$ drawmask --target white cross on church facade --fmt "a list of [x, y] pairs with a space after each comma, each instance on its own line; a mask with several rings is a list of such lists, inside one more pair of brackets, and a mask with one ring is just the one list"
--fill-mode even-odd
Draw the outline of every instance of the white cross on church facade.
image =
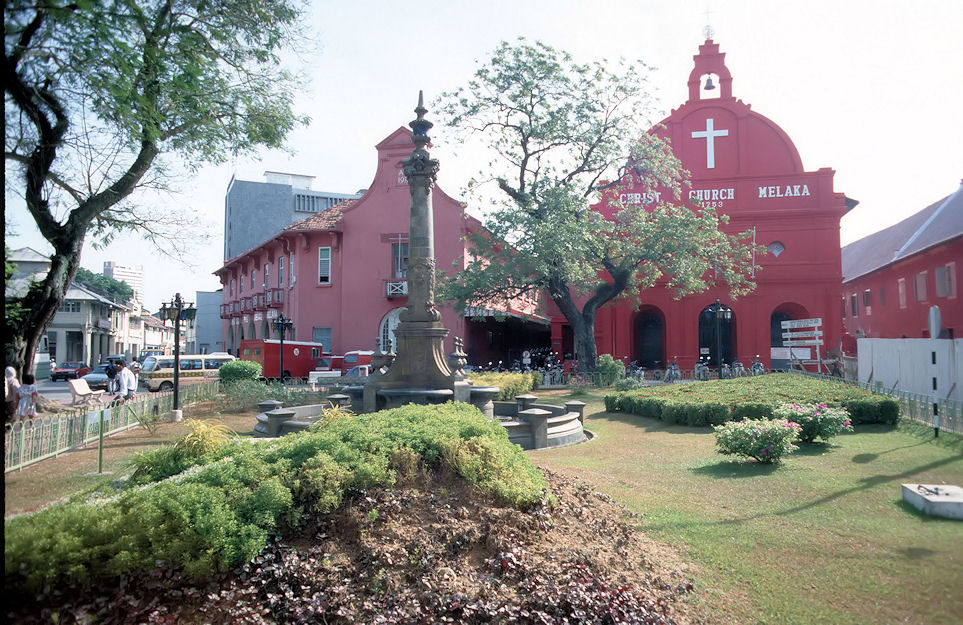
[[692, 138], [703, 138], [707, 140], [706, 149], [706, 160], [708, 169], [712, 169], [715, 167], [714, 148], [714, 141], [715, 137], [728, 136], [728, 129], [714, 130], [714, 118], [706, 118], [706, 131], [693, 131], [691, 134]]

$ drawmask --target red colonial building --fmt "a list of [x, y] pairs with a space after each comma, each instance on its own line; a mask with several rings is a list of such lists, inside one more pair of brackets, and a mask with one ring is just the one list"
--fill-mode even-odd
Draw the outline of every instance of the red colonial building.
[[[894, 225], [850, 244], [842, 249], [843, 288], [842, 305], [845, 328], [855, 338], [963, 338], [963, 308], [958, 297], [957, 284], [957, 269], [963, 262], [963, 184], [956, 192], [930, 205], [921, 211]], [[929, 329], [930, 310], [935, 306], [940, 310], [941, 330], [939, 336], [931, 337]]]
[[[374, 350], [376, 337], [394, 343], [394, 331], [408, 303], [409, 187], [401, 166], [413, 149], [410, 129], [398, 128], [377, 145], [377, 167], [371, 186], [359, 197], [321, 208], [316, 214], [291, 224], [272, 236], [267, 221], [263, 227], [268, 233], [263, 242], [229, 259], [215, 273], [223, 285], [220, 315], [226, 350], [236, 354], [242, 340], [276, 338], [271, 322], [281, 314], [294, 323], [289, 339], [322, 343], [326, 352], [341, 354], [349, 350]], [[444, 346], [449, 354], [455, 337], [461, 337], [472, 364], [517, 358], [515, 347], [548, 346], [547, 320], [537, 316], [537, 301], [518, 299], [506, 310], [472, 308], [460, 315], [451, 305], [439, 306], [446, 327], [451, 331]], [[465, 204], [449, 196], [437, 184], [432, 192], [435, 253], [438, 267], [451, 273], [465, 264], [465, 236], [482, 224], [466, 212]]]
[[[755, 275], [756, 290], [734, 301], [723, 286], [676, 301], [670, 291], [658, 285], [640, 293], [641, 308], [622, 301], [598, 311], [596, 330], [597, 352], [652, 368], [664, 368], [676, 355], [682, 369], [691, 369], [698, 358], [708, 356], [714, 367], [720, 351], [723, 362], [741, 361], [747, 366], [758, 353], [764, 365], [778, 368], [786, 365], [790, 354], [783, 344], [781, 321], [819, 319], [825, 349], [837, 348], [844, 333], [839, 305], [841, 295], [840, 218], [856, 204], [834, 189], [832, 168], [805, 171], [793, 142], [778, 125], [732, 95], [732, 77], [717, 44], [708, 39], [700, 48], [688, 80], [689, 99], [666, 118], [656, 132], [670, 139], [675, 153], [692, 177], [687, 193], [690, 201], [710, 206], [731, 219], [722, 229], [730, 233], [754, 230], [756, 243], [765, 246], [769, 252], [755, 262], [762, 267]], [[571, 332], [564, 317], [556, 313], [552, 319], [552, 346], [555, 351], [570, 355], [574, 348]], [[651, 201], [645, 188], [619, 196], [624, 203]], [[805, 360], [817, 357], [813, 347], [793, 348], [794, 356]], [[717, 318], [709, 308], [719, 300], [727, 313]]]

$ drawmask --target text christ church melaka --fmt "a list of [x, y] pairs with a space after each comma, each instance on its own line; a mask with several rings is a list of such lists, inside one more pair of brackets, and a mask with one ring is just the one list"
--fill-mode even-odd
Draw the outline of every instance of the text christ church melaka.
[[[823, 354], [839, 346], [843, 331], [841, 313], [840, 219], [855, 203], [833, 189], [834, 171], [829, 167], [807, 172], [793, 143], [780, 127], [732, 96], [732, 78], [717, 45], [710, 39], [700, 46], [688, 81], [689, 99], [665, 119], [657, 133], [670, 139], [676, 156], [691, 174], [689, 199], [729, 216], [729, 223], [721, 227], [727, 234], [754, 230], [756, 243], [766, 246], [768, 252], [755, 262], [763, 268], [755, 274], [756, 290], [733, 301], [724, 285], [676, 301], [668, 290], [659, 286], [642, 291], [639, 310], [626, 301], [599, 310], [596, 325], [598, 353], [611, 353], [617, 360], [636, 361], [645, 368], [663, 368], [677, 355], [679, 367], [691, 370], [698, 358], [708, 357], [711, 364], [718, 363], [717, 330], [721, 333], [721, 361], [749, 363], [757, 354], [766, 367], [781, 368], [788, 365], [789, 348], [784, 346], [782, 321], [820, 318], [823, 343]], [[552, 349], [562, 354], [571, 354], [575, 346], [566, 319], [556, 311], [552, 316]], [[638, 188], [619, 195], [620, 203], [641, 204], [660, 200], [659, 192]], [[816, 347], [793, 347], [793, 357], [803, 360], [817, 359]], [[708, 309], [718, 300], [732, 313], [718, 322]], [[718, 87], [718, 97], [706, 97], [701, 85], [710, 77]]]

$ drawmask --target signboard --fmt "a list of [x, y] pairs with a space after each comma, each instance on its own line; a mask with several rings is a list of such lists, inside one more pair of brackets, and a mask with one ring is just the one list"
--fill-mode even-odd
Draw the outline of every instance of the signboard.
[[788, 347], [803, 346], [817, 346], [823, 343], [821, 339], [794, 339], [790, 340], [784, 340], [783, 345]]
[[807, 347], [771, 347], [771, 360], [788, 360], [792, 359], [801, 360], [812, 360], [812, 349]]
[[810, 318], [812, 319], [792, 320], [782, 321], [780, 326], [784, 329], [798, 328], [817, 327], [822, 325], [822, 318]]
[[798, 330], [791, 332], [783, 332], [781, 336], [785, 339], [791, 339], [809, 337], [821, 337], [823, 333], [821, 330]]

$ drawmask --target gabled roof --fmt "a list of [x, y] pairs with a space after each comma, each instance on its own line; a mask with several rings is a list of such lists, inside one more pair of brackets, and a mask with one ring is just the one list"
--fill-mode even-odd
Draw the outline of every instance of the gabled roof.
[[963, 236], [963, 184], [955, 193], [928, 206], [921, 211], [894, 225], [843, 247], [841, 252], [843, 282], [847, 282], [914, 255], [932, 247], [959, 237]]
[[69, 286], [65, 295], [64, 300], [81, 301], [90, 301], [102, 303], [123, 310], [129, 310], [129, 308], [97, 293], [80, 283], [72, 282]]
[[332, 228], [342, 219], [344, 210], [348, 208], [355, 203], [358, 199], [349, 199], [336, 204], [325, 210], [299, 221], [285, 227], [283, 231], [326, 230]]
[[50, 264], [50, 258], [46, 255], [39, 252], [29, 247], [18, 248], [10, 251], [8, 261], [15, 263], [25, 262], [38, 263], [43, 263]]

